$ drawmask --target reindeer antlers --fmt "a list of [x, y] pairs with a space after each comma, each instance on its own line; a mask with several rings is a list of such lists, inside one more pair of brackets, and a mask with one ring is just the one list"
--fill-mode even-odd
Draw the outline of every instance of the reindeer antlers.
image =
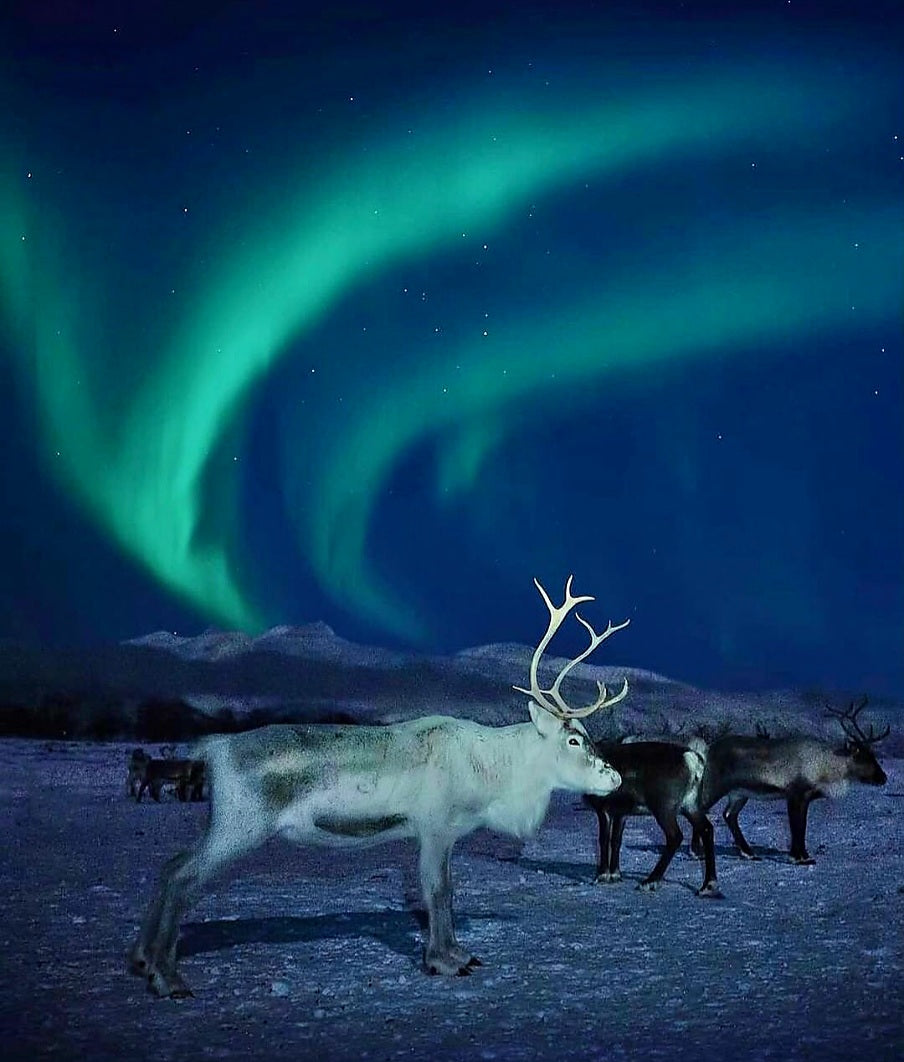
[[865, 695], [858, 705], [852, 700], [847, 709], [834, 709], [826, 703], [827, 715], [838, 719], [841, 726], [848, 738], [856, 744], [868, 746], [878, 743], [890, 734], [890, 725], [887, 725], [883, 731], [877, 734], [870, 723], [869, 733], [864, 733], [857, 721], [858, 714], [866, 707], [869, 698]]
[[596, 600], [591, 596], [572, 596], [571, 589], [573, 576], [569, 574], [565, 589], [565, 600], [561, 606], [555, 606], [537, 578], [533, 580], [550, 614], [547, 630], [533, 654], [530, 666], [530, 689], [513, 686], [516, 691], [524, 693], [531, 697], [535, 703], [560, 719], [570, 719], [586, 717], [604, 707], [611, 707], [623, 699], [629, 690], [626, 677], [622, 690], [610, 699], [606, 685], [598, 681], [599, 698], [594, 703], [583, 708], [573, 709], [568, 706], [560, 692], [561, 683], [568, 673], [579, 663], [588, 657], [599, 644], [611, 635], [627, 626], [630, 620], [614, 626], [610, 621], [603, 634], [597, 634], [588, 622], [575, 613], [576, 618], [590, 632], [591, 642], [585, 651], [565, 665], [549, 689], [544, 691], [539, 685], [538, 674], [539, 662], [549, 643], [567, 615], [580, 603]]

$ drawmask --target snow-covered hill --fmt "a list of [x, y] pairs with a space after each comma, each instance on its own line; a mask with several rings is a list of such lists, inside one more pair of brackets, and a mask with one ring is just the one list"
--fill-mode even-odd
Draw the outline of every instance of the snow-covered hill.
[[[459, 715], [496, 725], [525, 719], [525, 698], [511, 687], [526, 684], [532, 647], [510, 643], [476, 646], [449, 656], [431, 656], [357, 644], [344, 639], [323, 622], [296, 627], [278, 626], [253, 639], [244, 633], [209, 630], [191, 638], [160, 631], [118, 645], [83, 651], [58, 651], [0, 646], [0, 707], [14, 717], [15, 711], [61, 698], [78, 702], [83, 713], [108, 713], [124, 705], [129, 719], [147, 702], [180, 703], [208, 718], [227, 711], [240, 719], [252, 712], [316, 720], [330, 718], [367, 723], [389, 722], [431, 713]], [[837, 725], [826, 716], [826, 706], [840, 707], [869, 690], [833, 691], [764, 690], [739, 692], [703, 690], [647, 670], [622, 667], [615, 663], [580, 664], [566, 681], [564, 690], [571, 703], [584, 703], [595, 696], [597, 681], [616, 689], [627, 676], [630, 695], [611, 712], [592, 717], [589, 728], [597, 736], [625, 733], [686, 736], [701, 730], [733, 729], [750, 733], [759, 725], [775, 735], [796, 731], [839, 736]], [[887, 698], [872, 700], [868, 718], [879, 726], [891, 722], [893, 733], [884, 747], [889, 755], [904, 755], [904, 703]], [[551, 656], [541, 667], [541, 679], [549, 683], [566, 660]]]

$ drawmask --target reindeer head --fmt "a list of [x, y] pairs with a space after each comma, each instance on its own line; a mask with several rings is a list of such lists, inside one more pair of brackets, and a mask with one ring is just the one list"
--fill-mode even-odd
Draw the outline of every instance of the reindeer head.
[[548, 743], [548, 759], [553, 771], [556, 786], [578, 792], [606, 795], [619, 787], [622, 777], [600, 756], [585, 728], [579, 720], [604, 707], [611, 707], [626, 696], [628, 688], [627, 678], [618, 694], [610, 697], [605, 685], [598, 682], [598, 696], [595, 702], [582, 708], [569, 708], [560, 691], [561, 683], [574, 666], [585, 659], [604, 640], [627, 625], [629, 620], [615, 627], [610, 622], [603, 634], [597, 635], [589, 623], [575, 613], [576, 618], [590, 632], [591, 640], [587, 649], [564, 666], [549, 689], [540, 688], [538, 673], [540, 659], [566, 616], [580, 603], [595, 600], [589, 596], [576, 597], [571, 594], [572, 575], [568, 577], [565, 590], [565, 600], [561, 606], [555, 606], [538, 580], [533, 579], [550, 614], [547, 630], [533, 654], [530, 666], [530, 688], [512, 687], [532, 698], [528, 705], [531, 718], [541, 738]]
[[864, 732], [857, 721], [858, 714], [867, 706], [868, 699], [865, 695], [858, 705], [852, 701], [847, 709], [837, 710], [826, 704], [827, 715], [838, 719], [846, 737], [842, 752], [849, 759], [851, 766], [851, 774], [857, 781], [872, 785], [885, 785], [887, 776], [881, 767], [872, 748], [890, 734], [890, 725], [877, 734], [871, 723], [868, 732]]

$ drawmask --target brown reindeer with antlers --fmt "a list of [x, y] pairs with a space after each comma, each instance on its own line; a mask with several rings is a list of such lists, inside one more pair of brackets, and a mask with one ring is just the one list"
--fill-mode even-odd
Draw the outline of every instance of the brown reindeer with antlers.
[[570, 709], [558, 691], [564, 676], [618, 628], [610, 624], [600, 636], [578, 616], [591, 635], [590, 647], [564, 668], [549, 691], [540, 689], [537, 679], [538, 662], [556, 630], [577, 605], [594, 598], [572, 596], [569, 576], [564, 604], [555, 607], [538, 581], [537, 586], [549, 612], [549, 624], [530, 665], [529, 722], [494, 728], [452, 717], [430, 716], [388, 726], [274, 725], [252, 731], [206, 739], [199, 748], [207, 764], [212, 808], [207, 831], [192, 849], [174, 857], [165, 865], [130, 960], [131, 971], [147, 978], [150, 989], [158, 995], [179, 997], [192, 994], [176, 970], [176, 950], [180, 920], [214, 875], [276, 834], [298, 844], [357, 846], [407, 838], [418, 841], [420, 874], [429, 927], [423, 963], [429, 973], [468, 974], [479, 961], [457, 943], [453, 922], [450, 858], [455, 841], [481, 826], [523, 838], [536, 831], [545, 816], [553, 788], [603, 795], [617, 788], [622, 778], [597, 752], [579, 719], [621, 700], [628, 685], [612, 698], [601, 683], [597, 699], [585, 708]]
[[[865, 696], [858, 705], [853, 702], [844, 710], [828, 709], [828, 714], [838, 719], [847, 738], [840, 748], [816, 739], [797, 737], [785, 738], [726, 736], [708, 744], [705, 771], [701, 786], [701, 802], [705, 811], [727, 794], [728, 798], [723, 817], [742, 856], [748, 859], [757, 859], [741, 830], [737, 817], [750, 797], [786, 799], [791, 833], [790, 859], [797, 864], [812, 864], [814, 860], [806, 848], [807, 811], [813, 799], [841, 795], [852, 781], [881, 787], [888, 779], [876, 758], [873, 747], [890, 733], [889, 726], [877, 734], [871, 726], [866, 733], [858, 723], [858, 716], [868, 703]], [[695, 829], [693, 841], [694, 851], [700, 854], [703, 842]]]

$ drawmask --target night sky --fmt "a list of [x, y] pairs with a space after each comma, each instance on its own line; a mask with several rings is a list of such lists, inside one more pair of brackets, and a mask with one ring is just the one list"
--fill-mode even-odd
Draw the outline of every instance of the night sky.
[[440, 653], [490, 641], [537, 642], [547, 619], [532, 576], [558, 597], [571, 571], [591, 622], [633, 621], [595, 655], [596, 662], [640, 666], [702, 685], [727, 688], [806, 687], [904, 694], [904, 16], [897, 2], [501, 4], [334, 4], [327, 14], [288, 0], [224, 3], [21, 0], [0, 23], [0, 402], [6, 438], [0, 463], [0, 637], [49, 645], [92, 645], [166, 628], [183, 634], [324, 620], [353, 640]]

